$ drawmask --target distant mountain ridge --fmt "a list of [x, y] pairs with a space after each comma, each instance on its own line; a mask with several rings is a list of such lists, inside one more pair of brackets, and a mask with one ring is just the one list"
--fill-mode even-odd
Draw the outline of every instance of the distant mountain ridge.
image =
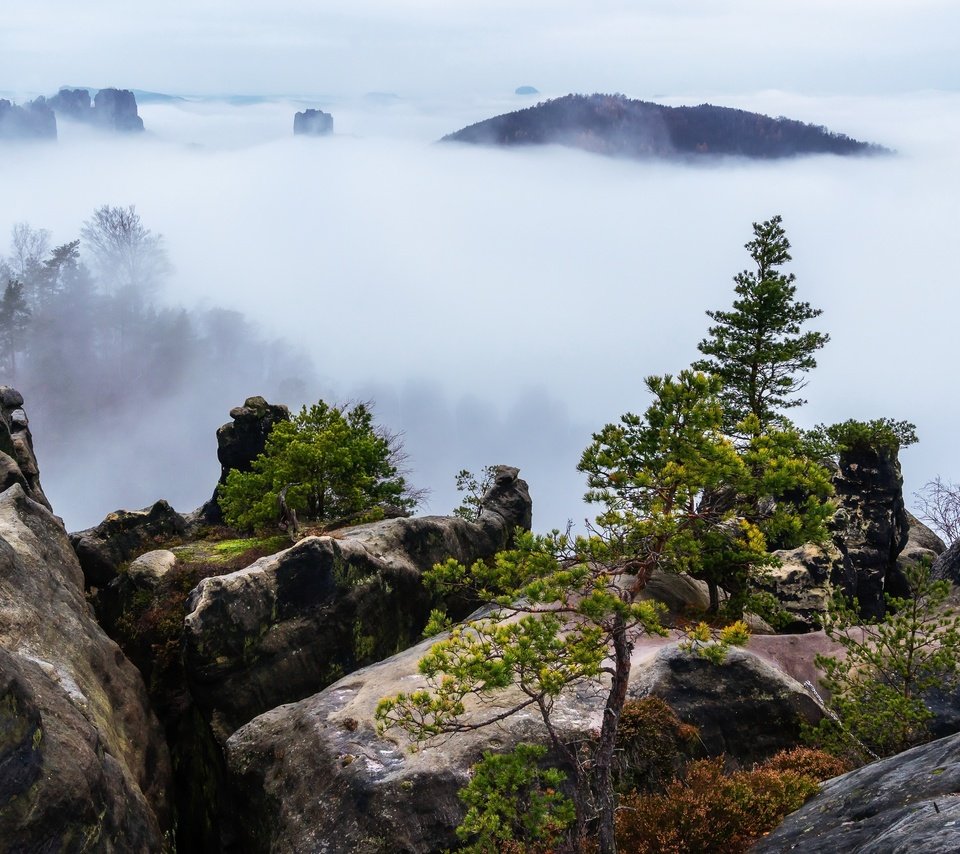
[[582, 95], [572, 94], [476, 123], [443, 137], [441, 141], [504, 146], [556, 144], [614, 156], [666, 158], [680, 156], [723, 155], [765, 159], [824, 153], [840, 154], [889, 153], [886, 148], [829, 131], [823, 127], [781, 117], [777, 118], [737, 109], [710, 105], [672, 107], [628, 98], [621, 95]]

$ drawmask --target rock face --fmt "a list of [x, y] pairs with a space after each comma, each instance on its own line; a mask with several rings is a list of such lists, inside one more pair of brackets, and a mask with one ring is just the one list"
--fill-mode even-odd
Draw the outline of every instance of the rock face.
[[922, 851], [926, 854], [952, 854], [957, 851], [960, 830], [960, 735], [953, 735], [871, 764], [825, 783], [821, 792], [785, 820], [783, 824], [755, 845], [753, 852], [775, 854], [786, 851], [819, 853], [892, 852]]
[[658, 695], [669, 704], [683, 721], [700, 727], [700, 739], [710, 755], [725, 754], [744, 764], [760, 761], [799, 742], [801, 723], [818, 721], [823, 713], [800, 683], [753, 652], [741, 649], [731, 649], [724, 663], [719, 666], [672, 645], [658, 652], [652, 661], [641, 668], [631, 687], [632, 696]]
[[170, 826], [168, 799], [171, 766], [161, 730], [151, 711], [140, 675], [97, 625], [84, 598], [82, 572], [62, 524], [46, 508], [29, 497], [19, 482], [0, 493], [0, 838], [6, 851], [161, 851], [163, 834]]
[[0, 491], [18, 482], [32, 500], [36, 501], [49, 510], [50, 504], [43, 492], [39, 477], [39, 470], [35, 454], [27, 417], [23, 409], [23, 396], [16, 390], [7, 386], [0, 386]]
[[143, 122], [139, 115], [135, 96], [132, 91], [109, 88], [98, 91], [92, 103], [87, 89], [62, 89], [54, 96], [45, 101], [57, 114], [70, 119], [94, 125], [108, 130], [127, 133], [143, 131], [144, 127]]
[[908, 525], [908, 541], [897, 559], [898, 569], [902, 572], [905, 568], [916, 565], [922, 560], [928, 560], [932, 566], [938, 558], [948, 549], [937, 534], [906, 510]]
[[120, 510], [109, 514], [97, 527], [70, 534], [70, 538], [80, 562], [87, 586], [101, 588], [107, 586], [116, 576], [121, 565], [135, 556], [149, 550], [150, 546], [158, 541], [183, 534], [187, 528], [186, 520], [164, 500], [159, 500], [153, 506], [137, 511]]
[[516, 527], [530, 528], [531, 504], [527, 487], [515, 468], [500, 466], [476, 523], [453, 517], [396, 518], [347, 529], [333, 536], [307, 537], [288, 550], [258, 561], [242, 571], [202, 580], [191, 596], [185, 621], [185, 661], [191, 692], [221, 740], [256, 715], [278, 705], [307, 697], [344, 674], [408, 646], [419, 637], [435, 602], [420, 582], [422, 571], [450, 557], [467, 562], [488, 557], [506, 546]]
[[295, 114], [294, 125], [294, 135], [324, 136], [333, 134], [333, 119], [332, 115], [316, 109], [309, 109]]
[[[246, 472], [250, 471], [254, 460], [264, 452], [267, 438], [276, 423], [291, 420], [288, 407], [281, 404], [269, 404], [263, 397], [255, 396], [247, 399], [242, 406], [230, 410], [231, 421], [221, 426], [216, 433], [218, 447], [217, 456], [222, 468], [218, 486], [224, 484], [231, 469]], [[224, 521], [217, 499], [216, 489], [211, 499], [199, 509], [198, 516], [207, 524], [220, 524]]]
[[861, 615], [865, 617], [882, 617], [885, 611], [884, 593], [899, 596], [907, 592], [901, 573], [897, 570], [897, 558], [908, 542], [910, 526], [902, 495], [902, 477], [896, 451], [868, 447], [845, 451], [840, 455], [839, 472], [833, 479], [839, 508], [835, 518], [834, 540], [855, 574], [854, 589], [850, 591], [859, 600]]
[[55, 112], [46, 104], [44, 98], [39, 98], [20, 107], [7, 99], [0, 99], [0, 140], [33, 140], [40, 139], [57, 140], [57, 128]]
[[[488, 749], [507, 750], [520, 741], [546, 743], [546, 734], [538, 713], [519, 713], [495, 727], [462, 733], [411, 753], [406, 739], [392, 731], [379, 737], [373, 725], [374, 711], [380, 698], [421, 686], [415, 665], [433, 642], [426, 641], [390, 659], [355, 672], [316, 695], [295, 704], [271, 710], [237, 731], [227, 742], [227, 758], [238, 799], [238, 850], [341, 852], [433, 852], [455, 845], [454, 830], [464, 812], [455, 792], [466, 782], [468, 770]], [[673, 645], [660, 638], [634, 647], [634, 696], [649, 690], [671, 697], [690, 686], [699, 686], [698, 702], [688, 707], [711, 725], [710, 742], [745, 749], [744, 760], [777, 748], [770, 720], [798, 725], [797, 716], [805, 713], [801, 702], [792, 699], [795, 687], [775, 669], [747, 651], [719, 667], [693, 661]], [[564, 737], [584, 734], [599, 726], [603, 701], [594, 690], [586, 689], [559, 698], [552, 718]], [[736, 717], [744, 708], [735, 704], [742, 692], [748, 694], [756, 708], [750, 714], [751, 727]], [[472, 715], [493, 716], [515, 698], [506, 694]], [[757, 727], [772, 734], [767, 742], [757, 739]]]
[[138, 132], [144, 129], [143, 120], [139, 117], [135, 96], [130, 90], [108, 89], [100, 90], [95, 97], [93, 115], [95, 123], [108, 129], [123, 132]]
[[789, 632], [802, 632], [815, 630], [821, 626], [821, 616], [828, 608], [835, 589], [839, 587], [850, 589], [856, 581], [848, 561], [834, 544], [820, 546], [813, 544], [805, 544], [795, 549], [773, 552], [782, 561], [780, 566], [770, 568], [756, 586], [762, 590], [772, 593], [793, 620], [784, 629]]

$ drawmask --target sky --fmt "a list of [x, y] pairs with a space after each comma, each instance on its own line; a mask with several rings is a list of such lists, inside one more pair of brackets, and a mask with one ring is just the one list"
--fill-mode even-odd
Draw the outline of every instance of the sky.
[[[163, 234], [175, 268], [165, 298], [190, 307], [234, 308], [311, 356], [318, 378], [307, 397], [374, 399], [381, 418], [404, 432], [416, 483], [434, 490], [428, 510], [449, 512], [455, 471], [500, 462], [519, 466], [530, 483], [539, 530], [584, 518], [577, 461], [593, 430], [647, 404], [642, 378], [688, 366], [709, 323], [703, 311], [728, 307], [752, 223], [781, 213], [792, 245], [799, 296], [825, 311], [817, 327], [831, 334], [795, 418], [802, 424], [887, 416], [916, 422], [921, 443], [902, 454], [907, 495], [937, 474], [960, 481], [951, 374], [960, 295], [953, 272], [960, 193], [960, 6], [945, 2], [621, 2], [344, 3], [171, 2], [160, 4], [36, 2], [6, 9], [0, 36], [0, 90], [20, 98], [55, 91], [61, 84], [134, 88], [189, 96], [185, 101], [141, 105], [147, 133], [134, 139], [109, 138], [63, 122], [56, 146], [13, 147], [0, 158], [0, 241], [19, 220], [52, 230], [56, 243], [71, 240], [98, 204], [134, 204], [148, 226]], [[698, 165], [619, 161], [567, 150], [505, 151], [432, 144], [441, 136], [471, 122], [536, 102], [512, 93], [526, 83], [547, 96], [610, 90], [670, 104], [718, 103], [807, 121], [896, 149], [893, 157], [854, 159], [819, 157], [763, 164], [729, 160]], [[185, 400], [196, 416], [162, 437], [127, 423], [114, 441], [79, 436], [70, 452], [43, 447], [43, 425], [34, 423], [44, 487], [71, 529], [91, 525], [112, 509], [145, 505], [162, 496], [187, 511], [207, 498], [217, 475], [214, 432], [236, 400]], [[308, 104], [334, 113], [336, 135], [319, 141], [292, 138], [292, 114]], [[259, 103], [239, 105], [215, 96], [266, 95]]]

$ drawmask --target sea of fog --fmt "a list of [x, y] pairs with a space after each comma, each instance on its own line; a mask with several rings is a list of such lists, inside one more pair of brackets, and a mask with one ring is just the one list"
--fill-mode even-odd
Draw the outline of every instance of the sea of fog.
[[[733, 274], [746, 267], [750, 223], [780, 213], [792, 244], [799, 297], [824, 310], [817, 327], [832, 335], [805, 392], [810, 403], [794, 413], [801, 425], [887, 416], [915, 421], [921, 441], [902, 455], [907, 495], [936, 475], [960, 481], [953, 377], [960, 301], [954, 250], [960, 211], [960, 95], [931, 92], [885, 98], [808, 98], [780, 91], [710, 99], [716, 103], [809, 121], [896, 149], [896, 156], [850, 159], [828, 156], [773, 162], [713, 161], [696, 164], [622, 161], [561, 149], [498, 150], [434, 144], [440, 136], [474, 121], [534, 102], [519, 98], [441, 103], [384, 96], [315, 102], [334, 114], [336, 134], [328, 139], [293, 138], [293, 113], [307, 105], [282, 99], [240, 104], [210, 99], [142, 104], [146, 134], [120, 139], [62, 122], [58, 144], [7, 147], [0, 157], [0, 253], [15, 222], [51, 229], [54, 242], [73, 240], [96, 206], [134, 204], [146, 225], [164, 236], [175, 270], [163, 299], [192, 308], [220, 306], [243, 312], [270, 337], [282, 338], [309, 355], [314, 369], [304, 399], [374, 399], [379, 419], [404, 432], [414, 484], [432, 489], [427, 511], [446, 514], [456, 503], [454, 472], [500, 462], [518, 466], [531, 487], [535, 527], [544, 531], [588, 516], [576, 463], [593, 430], [648, 403], [642, 378], [688, 366], [709, 323], [703, 311], [730, 306]], [[219, 473], [214, 432], [232, 406], [263, 389], [201, 391], [178, 402], [76, 435], [69, 448], [50, 448], [43, 423], [32, 422], [44, 488], [71, 530], [92, 524], [117, 507], [141, 507], [163, 496], [185, 511], [207, 499]], [[696, 93], [680, 93], [665, 103], [700, 103]]]

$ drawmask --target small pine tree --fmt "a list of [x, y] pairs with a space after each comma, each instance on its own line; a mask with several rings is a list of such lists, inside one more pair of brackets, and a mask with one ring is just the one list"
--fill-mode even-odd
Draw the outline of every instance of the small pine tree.
[[853, 761], [862, 762], [879, 755], [891, 755], [929, 739], [929, 724], [933, 716], [923, 698], [930, 689], [947, 687], [960, 681], [960, 616], [945, 604], [950, 592], [950, 582], [932, 580], [929, 562], [923, 562], [904, 570], [911, 594], [904, 598], [887, 597], [888, 614], [881, 622], [865, 622], [851, 605], [840, 599], [827, 616], [825, 627], [828, 636], [843, 648], [845, 656], [817, 656], [816, 662], [825, 674], [821, 681], [832, 694], [831, 713], [808, 736], [814, 744]]
[[10, 279], [5, 288], [0, 303], [0, 346], [12, 382], [16, 380], [16, 354], [24, 348], [24, 336], [30, 322], [31, 313], [24, 295], [24, 286], [20, 281]]
[[828, 342], [829, 334], [811, 331], [801, 332], [802, 325], [823, 312], [795, 299], [795, 275], [781, 273], [779, 267], [791, 260], [788, 241], [779, 215], [765, 222], [753, 224], [754, 239], [744, 245], [756, 265], [756, 271], [745, 270], [734, 277], [736, 295], [732, 311], [706, 311], [715, 324], [697, 347], [706, 358], [693, 363], [693, 368], [717, 376], [723, 384], [724, 426], [732, 436], [738, 424], [753, 414], [761, 431], [785, 420], [779, 410], [800, 406], [804, 401], [794, 396], [807, 384], [802, 375], [817, 365], [814, 354]]

